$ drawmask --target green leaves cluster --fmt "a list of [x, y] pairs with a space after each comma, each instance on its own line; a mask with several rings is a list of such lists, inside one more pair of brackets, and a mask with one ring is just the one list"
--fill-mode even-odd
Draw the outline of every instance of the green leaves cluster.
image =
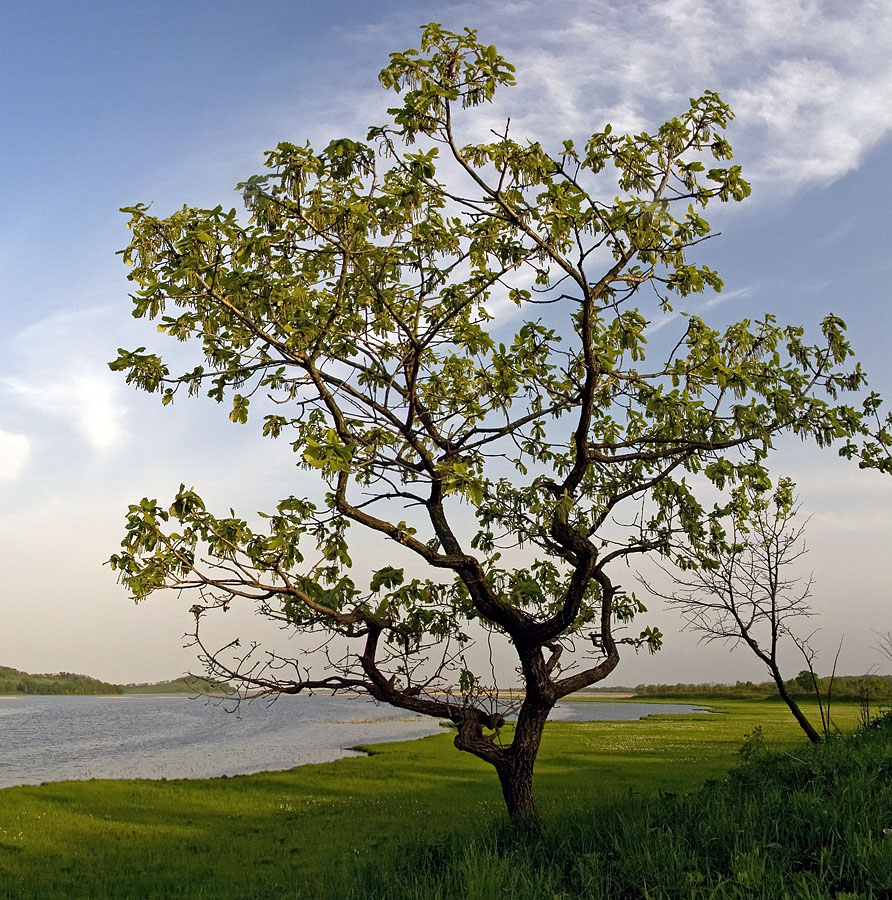
[[[611, 566], [640, 554], [674, 555], [676, 545], [708, 541], [725, 507], [704, 501], [703, 490], [769, 489], [766, 459], [778, 434], [790, 431], [880, 467], [887, 466], [889, 442], [873, 399], [860, 409], [838, 399], [865, 384], [837, 316], [826, 316], [814, 344], [800, 326], [779, 325], [770, 314], [717, 330], [685, 311], [675, 346], [656, 356], [648, 351], [648, 321], [694, 294], [723, 287], [718, 274], [693, 260], [691, 250], [711, 233], [702, 211], [710, 202], [742, 201], [750, 192], [723, 133], [733, 114], [715, 93], [707, 91], [651, 134], [617, 135], [607, 125], [579, 146], [568, 138], [551, 150], [503, 132], [480, 144], [461, 139], [462, 119], [514, 80], [514, 68], [470, 30], [454, 34], [433, 23], [424, 29], [420, 49], [393, 54], [380, 82], [401, 96], [389, 123], [371, 129], [366, 140], [336, 139], [323, 149], [283, 142], [267, 154], [266, 171], [241, 183], [248, 219], [233, 210], [184, 208], [164, 217], [139, 204], [126, 208], [133, 237], [122, 255], [131, 268], [133, 315], [153, 320], [161, 332], [201, 349], [196, 367], [174, 374], [155, 353], [121, 350], [111, 367], [170, 404], [182, 391], [227, 403], [233, 423], [260, 422], [264, 436], [288, 438], [298, 465], [324, 482], [324, 502], [284, 500], [261, 534], [235, 515], [215, 518], [192, 491], [181, 490], [168, 509], [148, 500], [131, 507], [123, 550], [111, 560], [136, 598], [165, 587], [194, 588], [200, 612], [248, 596], [269, 615], [301, 628], [323, 627], [366, 642], [342, 663], [340, 686], [363, 684], [377, 696], [409, 702], [421, 689], [406, 654], [426, 657], [429, 638], [466, 642], [468, 620], [479, 621], [513, 641], [528, 688], [542, 675], [537, 655], [554, 642], [592, 634], [593, 663], [579, 675], [549, 682], [550, 698], [603, 677], [618, 661], [616, 628], [642, 608], [612, 581]], [[418, 579], [387, 561], [363, 593], [352, 582], [349, 524], [402, 546], [430, 568]], [[655, 628], [629, 642], [659, 646]], [[393, 651], [380, 656], [380, 636]]]

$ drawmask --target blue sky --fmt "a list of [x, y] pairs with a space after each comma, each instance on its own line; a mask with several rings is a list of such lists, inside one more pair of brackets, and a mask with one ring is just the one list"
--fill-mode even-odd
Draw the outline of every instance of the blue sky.
[[[723, 233], [699, 257], [719, 269], [727, 285], [720, 298], [704, 298], [701, 313], [717, 326], [766, 313], [813, 328], [828, 311], [842, 315], [873, 387], [892, 400], [890, 200], [892, 157], [892, 8], [888, 2], [825, 3], [778, 0], [619, 2], [283, 2], [25, 3], [3, 3], [0, 37], [0, 311], [0, 557], [5, 575], [0, 591], [0, 663], [31, 670], [71, 670], [120, 681], [174, 676], [194, 665], [179, 638], [189, 625], [185, 602], [171, 596], [134, 607], [102, 562], [118, 545], [127, 504], [145, 495], [167, 498], [181, 482], [195, 485], [211, 501], [245, 510], [268, 508], [283, 492], [301, 493], [301, 478], [285, 445], [262, 441], [254, 429], [230, 426], [224, 410], [205, 400], [162, 410], [155, 399], [131, 391], [105, 365], [119, 346], [160, 345], [150, 325], [130, 319], [125, 269], [115, 252], [128, 241], [120, 207], [140, 200], [163, 212], [181, 205], [239, 204], [232, 187], [262, 166], [263, 151], [282, 140], [323, 142], [334, 136], [364, 137], [366, 125], [380, 122], [390, 101], [375, 80], [390, 51], [417, 45], [418, 26], [434, 19], [451, 28], [475, 27], [517, 66], [519, 86], [499, 96], [491, 121], [511, 115], [513, 131], [555, 146], [564, 137], [584, 137], [610, 120], [618, 130], [653, 128], [705, 89], [718, 90], [738, 115], [728, 135], [754, 188], [753, 198], [709, 218]], [[843, 631], [842, 671], [860, 671], [880, 662], [871, 628], [891, 629], [889, 555], [892, 530], [892, 482], [795, 443], [784, 441], [774, 465], [798, 481], [812, 549], [803, 573], [814, 570], [817, 641], [828, 661]], [[656, 603], [651, 617], [669, 635], [665, 650], [655, 658], [631, 657], [619, 666], [614, 683], [762, 677], [745, 654], [698, 646]], [[247, 616], [232, 627], [261, 628]]]

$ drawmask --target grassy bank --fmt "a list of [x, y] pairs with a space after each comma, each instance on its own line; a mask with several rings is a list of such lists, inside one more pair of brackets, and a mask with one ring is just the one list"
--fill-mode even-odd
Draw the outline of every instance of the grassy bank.
[[[455, 751], [448, 732], [418, 741], [369, 747], [371, 755], [277, 773], [204, 781], [106, 781], [62, 783], [0, 791], [0, 897], [281, 898], [313, 895], [313, 883], [322, 876], [333, 877], [347, 864], [410, 841], [438, 842], [477, 835], [504, 818], [494, 773], [480, 761]], [[710, 703], [713, 713], [688, 716], [656, 716], [637, 722], [549, 724], [536, 771], [538, 800], [544, 812], [605, 809], [630, 792], [687, 791], [730, 768], [745, 734], [761, 724], [768, 747], [800, 746], [802, 740], [786, 708], [774, 703]], [[838, 705], [836, 719], [843, 729], [857, 723], [857, 706]]]
[[803, 745], [783, 751], [765, 749], [758, 733], [744, 747], [740, 764], [730, 775], [687, 795], [631, 796], [597, 809], [574, 809], [545, 816], [538, 829], [489, 827], [470, 839], [410, 844], [381, 859], [360, 861], [346, 877], [328, 883], [324, 897], [333, 900], [489, 900], [500, 896], [520, 900], [821, 900], [890, 900], [892, 891], [892, 717], [881, 725], [819, 746]]

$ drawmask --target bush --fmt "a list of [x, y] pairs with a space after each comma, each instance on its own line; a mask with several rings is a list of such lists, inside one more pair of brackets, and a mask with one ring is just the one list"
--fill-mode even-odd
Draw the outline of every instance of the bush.
[[544, 817], [539, 830], [518, 832], [509, 825], [486, 831], [472, 842], [458, 838], [428, 847], [420, 843], [402, 848], [391, 858], [362, 858], [340, 882], [329, 885], [330, 897], [387, 900], [423, 897], [435, 900], [511, 897], [515, 900], [560, 900], [574, 898], [673, 900], [752, 900], [888, 900], [892, 895], [892, 715], [885, 715], [849, 737], [839, 736], [820, 746], [805, 745], [792, 752], [767, 752], [757, 728], [742, 746], [739, 765], [722, 781], [710, 783], [691, 795], [644, 798], [633, 795], [605, 810], [581, 810]]

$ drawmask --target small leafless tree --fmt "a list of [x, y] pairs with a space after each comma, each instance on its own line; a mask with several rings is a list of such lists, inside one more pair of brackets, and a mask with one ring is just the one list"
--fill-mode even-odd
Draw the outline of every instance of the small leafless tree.
[[876, 649], [877, 649], [888, 659], [892, 662], [892, 630], [891, 630], [884, 633], [876, 632], [879, 642]]
[[793, 574], [806, 551], [803, 539], [805, 523], [796, 523], [798, 508], [790, 479], [781, 479], [774, 491], [737, 490], [721, 518], [715, 518], [709, 538], [681, 549], [678, 558], [680, 573], [671, 573], [676, 584], [667, 594], [646, 585], [650, 591], [679, 607], [688, 628], [701, 632], [703, 640], [746, 645], [767, 667], [780, 695], [811, 742], [820, 743], [822, 739], [787, 688], [778, 661], [780, 647], [786, 638], [808, 653], [808, 640], [795, 635], [792, 622], [813, 616], [808, 600], [813, 580]]
[[[831, 716], [831, 707], [839, 657], [843, 646], [844, 634], [840, 639], [834, 658], [830, 675], [826, 682], [826, 687], [822, 689], [822, 681], [817, 674], [815, 669], [816, 653], [809, 643], [809, 638], [803, 639], [794, 634], [790, 633], [790, 637], [799, 650], [807, 666], [795, 679], [803, 688], [812, 692], [817, 702], [823, 733], [826, 739], [834, 728]], [[869, 701], [867, 707], [865, 724], [869, 719]]]

